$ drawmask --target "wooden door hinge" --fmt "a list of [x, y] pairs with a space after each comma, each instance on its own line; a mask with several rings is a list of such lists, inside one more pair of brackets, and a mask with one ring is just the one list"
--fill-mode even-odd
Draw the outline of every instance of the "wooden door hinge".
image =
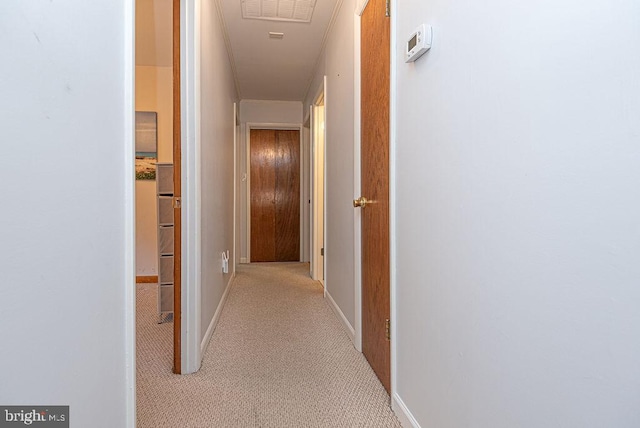
[[390, 0], [386, 0], [386, 4], [385, 15], [386, 17], [390, 17]]
[[390, 325], [390, 321], [391, 320], [387, 319], [385, 321], [385, 337], [387, 341], [390, 341], [391, 337]]
[[179, 197], [173, 197], [173, 201], [172, 199], [173, 204], [173, 208], [181, 208], [181, 198]]

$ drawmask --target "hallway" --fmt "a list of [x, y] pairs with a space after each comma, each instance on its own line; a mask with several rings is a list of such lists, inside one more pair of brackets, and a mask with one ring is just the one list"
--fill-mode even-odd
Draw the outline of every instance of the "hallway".
[[137, 413], [138, 427], [400, 427], [389, 406], [387, 395], [364, 358], [354, 347], [324, 299], [321, 286], [308, 278], [308, 265], [298, 263], [240, 265], [218, 325], [205, 353], [201, 370], [193, 375], [180, 376], [171, 374], [171, 323], [156, 325], [155, 286], [144, 285], [138, 288], [137, 299], [138, 330]]

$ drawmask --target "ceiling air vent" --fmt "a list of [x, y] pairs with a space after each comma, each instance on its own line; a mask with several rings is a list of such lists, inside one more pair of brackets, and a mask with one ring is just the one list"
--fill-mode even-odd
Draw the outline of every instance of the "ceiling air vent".
[[242, 0], [242, 14], [244, 19], [258, 19], [274, 21], [297, 22], [303, 22], [307, 23], [311, 21], [312, 14], [317, 0]]

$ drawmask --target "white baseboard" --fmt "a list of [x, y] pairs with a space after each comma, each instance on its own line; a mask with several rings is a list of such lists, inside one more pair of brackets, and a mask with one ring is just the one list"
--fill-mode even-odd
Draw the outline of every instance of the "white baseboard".
[[419, 424], [413, 416], [405, 404], [399, 396], [395, 393], [394, 393], [391, 401], [392, 409], [400, 422], [403, 428], [421, 428]]
[[325, 287], [325, 297], [328, 301], [329, 305], [336, 315], [341, 322], [342, 325], [351, 340], [355, 345], [355, 331], [343, 313], [330, 294]]
[[205, 335], [201, 343], [200, 348], [201, 353], [200, 354], [201, 359], [203, 358], [206, 349], [219, 320], [222, 310], [226, 302], [227, 297], [233, 281], [235, 278], [235, 271], [230, 277], [226, 287], [219, 304], [210, 323], [208, 327]]
[[244, 264], [248, 263], [248, 259], [245, 257], [241, 257], [240, 259], [240, 263], [243, 264]]

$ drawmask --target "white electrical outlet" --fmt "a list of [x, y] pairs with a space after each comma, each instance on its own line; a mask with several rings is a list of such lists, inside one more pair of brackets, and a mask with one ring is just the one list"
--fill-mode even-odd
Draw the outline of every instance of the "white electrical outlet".
[[227, 273], [228, 273], [229, 252], [228, 250], [227, 250], [226, 252], [222, 252], [222, 272], [226, 274]]

